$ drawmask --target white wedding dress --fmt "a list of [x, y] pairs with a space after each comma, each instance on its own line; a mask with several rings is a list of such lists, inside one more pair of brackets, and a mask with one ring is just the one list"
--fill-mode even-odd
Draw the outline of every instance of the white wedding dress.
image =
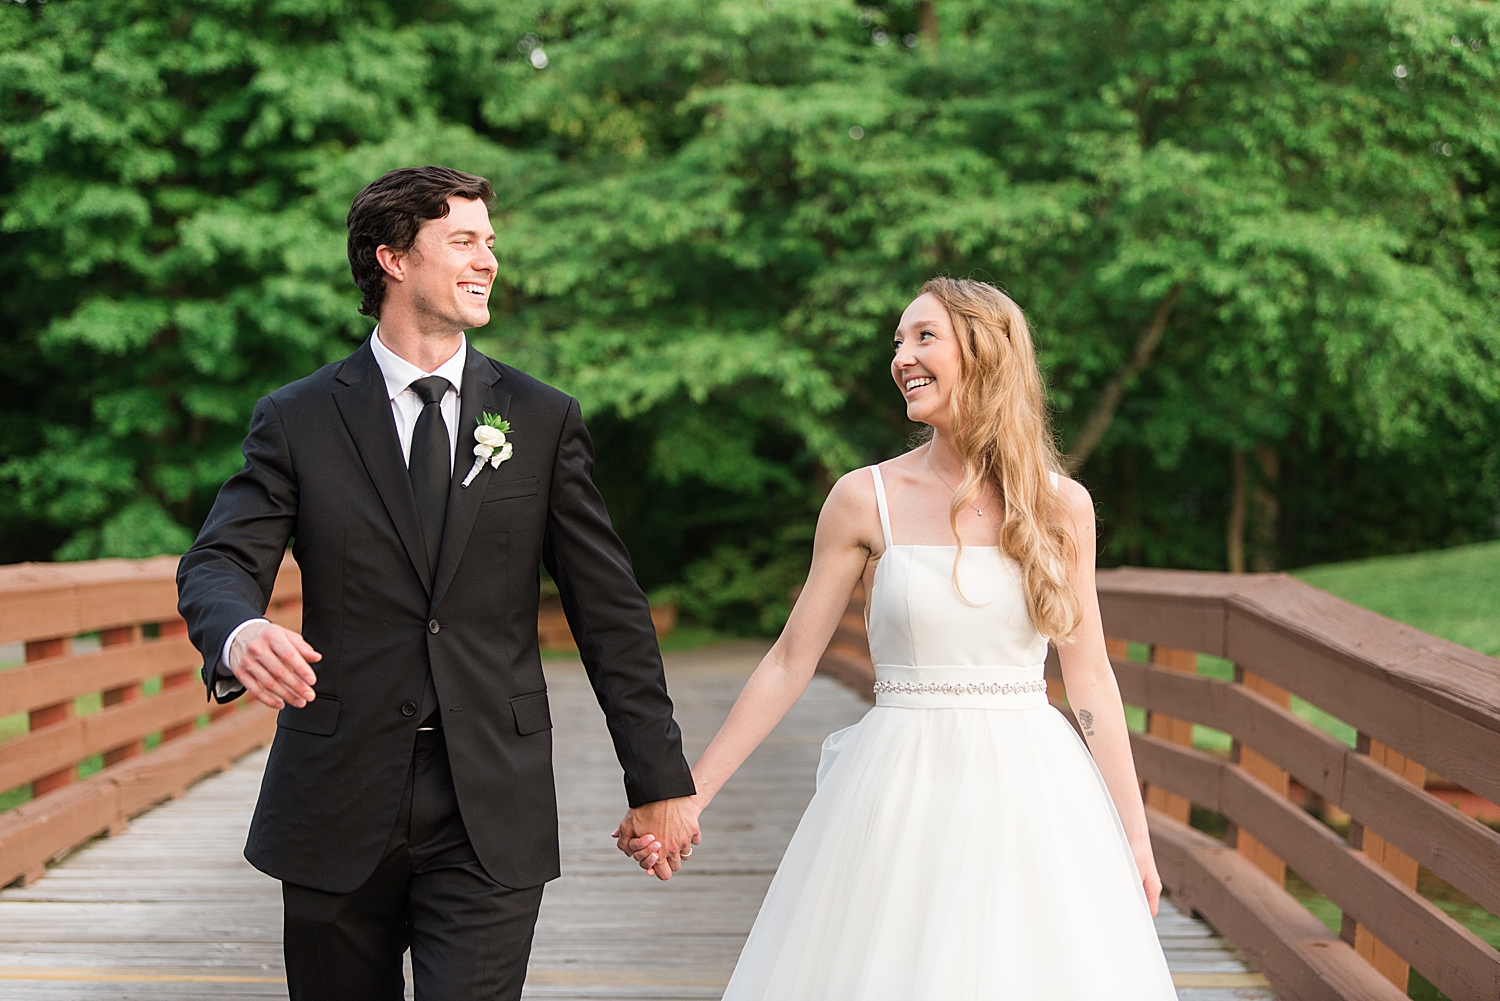
[[1124, 830], [1092, 756], [1063, 716], [1049, 705], [1042, 680], [1046, 643], [1028, 617], [1017, 566], [994, 547], [965, 546], [959, 568], [962, 599], [951, 583], [956, 547], [894, 544], [880, 469], [871, 466], [886, 547], [875, 573], [868, 614], [869, 643], [877, 679], [877, 703], [859, 723], [831, 735], [824, 744], [815, 793], [777, 871], [723, 998], [727, 1001], [1165, 1001], [1177, 998]]

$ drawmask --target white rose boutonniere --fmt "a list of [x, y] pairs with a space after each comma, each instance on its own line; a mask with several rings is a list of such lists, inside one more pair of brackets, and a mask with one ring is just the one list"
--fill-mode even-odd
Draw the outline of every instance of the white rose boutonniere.
[[479, 419], [474, 434], [476, 442], [473, 451], [476, 457], [473, 466], [462, 483], [462, 487], [468, 487], [487, 461], [494, 469], [513, 455], [513, 445], [507, 437], [511, 429], [509, 422], [494, 414], [484, 413]]

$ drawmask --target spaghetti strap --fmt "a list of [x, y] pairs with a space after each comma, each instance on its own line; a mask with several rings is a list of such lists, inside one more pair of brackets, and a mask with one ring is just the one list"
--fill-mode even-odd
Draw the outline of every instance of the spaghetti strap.
[[889, 549], [893, 544], [886, 496], [882, 476], [877, 464], [870, 466], [874, 483], [878, 510], [884, 538], [885, 546]]
[[1055, 490], [1059, 489], [1060, 478], [1058, 473], [1054, 471], [1049, 471], [1049, 478], [1053, 489]]

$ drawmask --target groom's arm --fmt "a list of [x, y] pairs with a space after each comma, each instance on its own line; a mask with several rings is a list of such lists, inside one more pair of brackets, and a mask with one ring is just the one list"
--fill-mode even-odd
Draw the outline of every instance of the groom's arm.
[[675, 721], [648, 603], [636, 580], [624, 545], [613, 529], [602, 497], [592, 481], [594, 452], [576, 401], [569, 401], [553, 470], [543, 559], [547, 570], [559, 587], [566, 615], [625, 773], [626, 792], [631, 807], [694, 794], [693, 779], [682, 751], [680, 731]]
[[240, 628], [263, 616], [296, 521], [297, 491], [288, 442], [275, 403], [267, 396], [258, 401], [242, 450], [247, 463], [223, 485], [193, 546], [182, 558], [178, 566], [179, 612], [187, 622], [190, 639], [205, 658], [204, 679], [210, 694], [221, 702], [235, 699], [245, 690], [224, 661], [230, 641]]

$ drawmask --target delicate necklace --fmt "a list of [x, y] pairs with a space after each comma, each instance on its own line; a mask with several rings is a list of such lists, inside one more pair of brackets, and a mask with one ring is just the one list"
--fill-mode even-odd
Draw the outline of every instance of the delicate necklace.
[[[956, 488], [947, 481], [936, 469], [930, 462], [930, 447], [929, 452], [924, 454], [924, 460], [929, 468], [940, 481], [949, 489], [951, 494], [956, 494]], [[975, 510], [978, 516], [983, 517], [984, 513], [983, 509], [972, 503], [966, 505]]]

